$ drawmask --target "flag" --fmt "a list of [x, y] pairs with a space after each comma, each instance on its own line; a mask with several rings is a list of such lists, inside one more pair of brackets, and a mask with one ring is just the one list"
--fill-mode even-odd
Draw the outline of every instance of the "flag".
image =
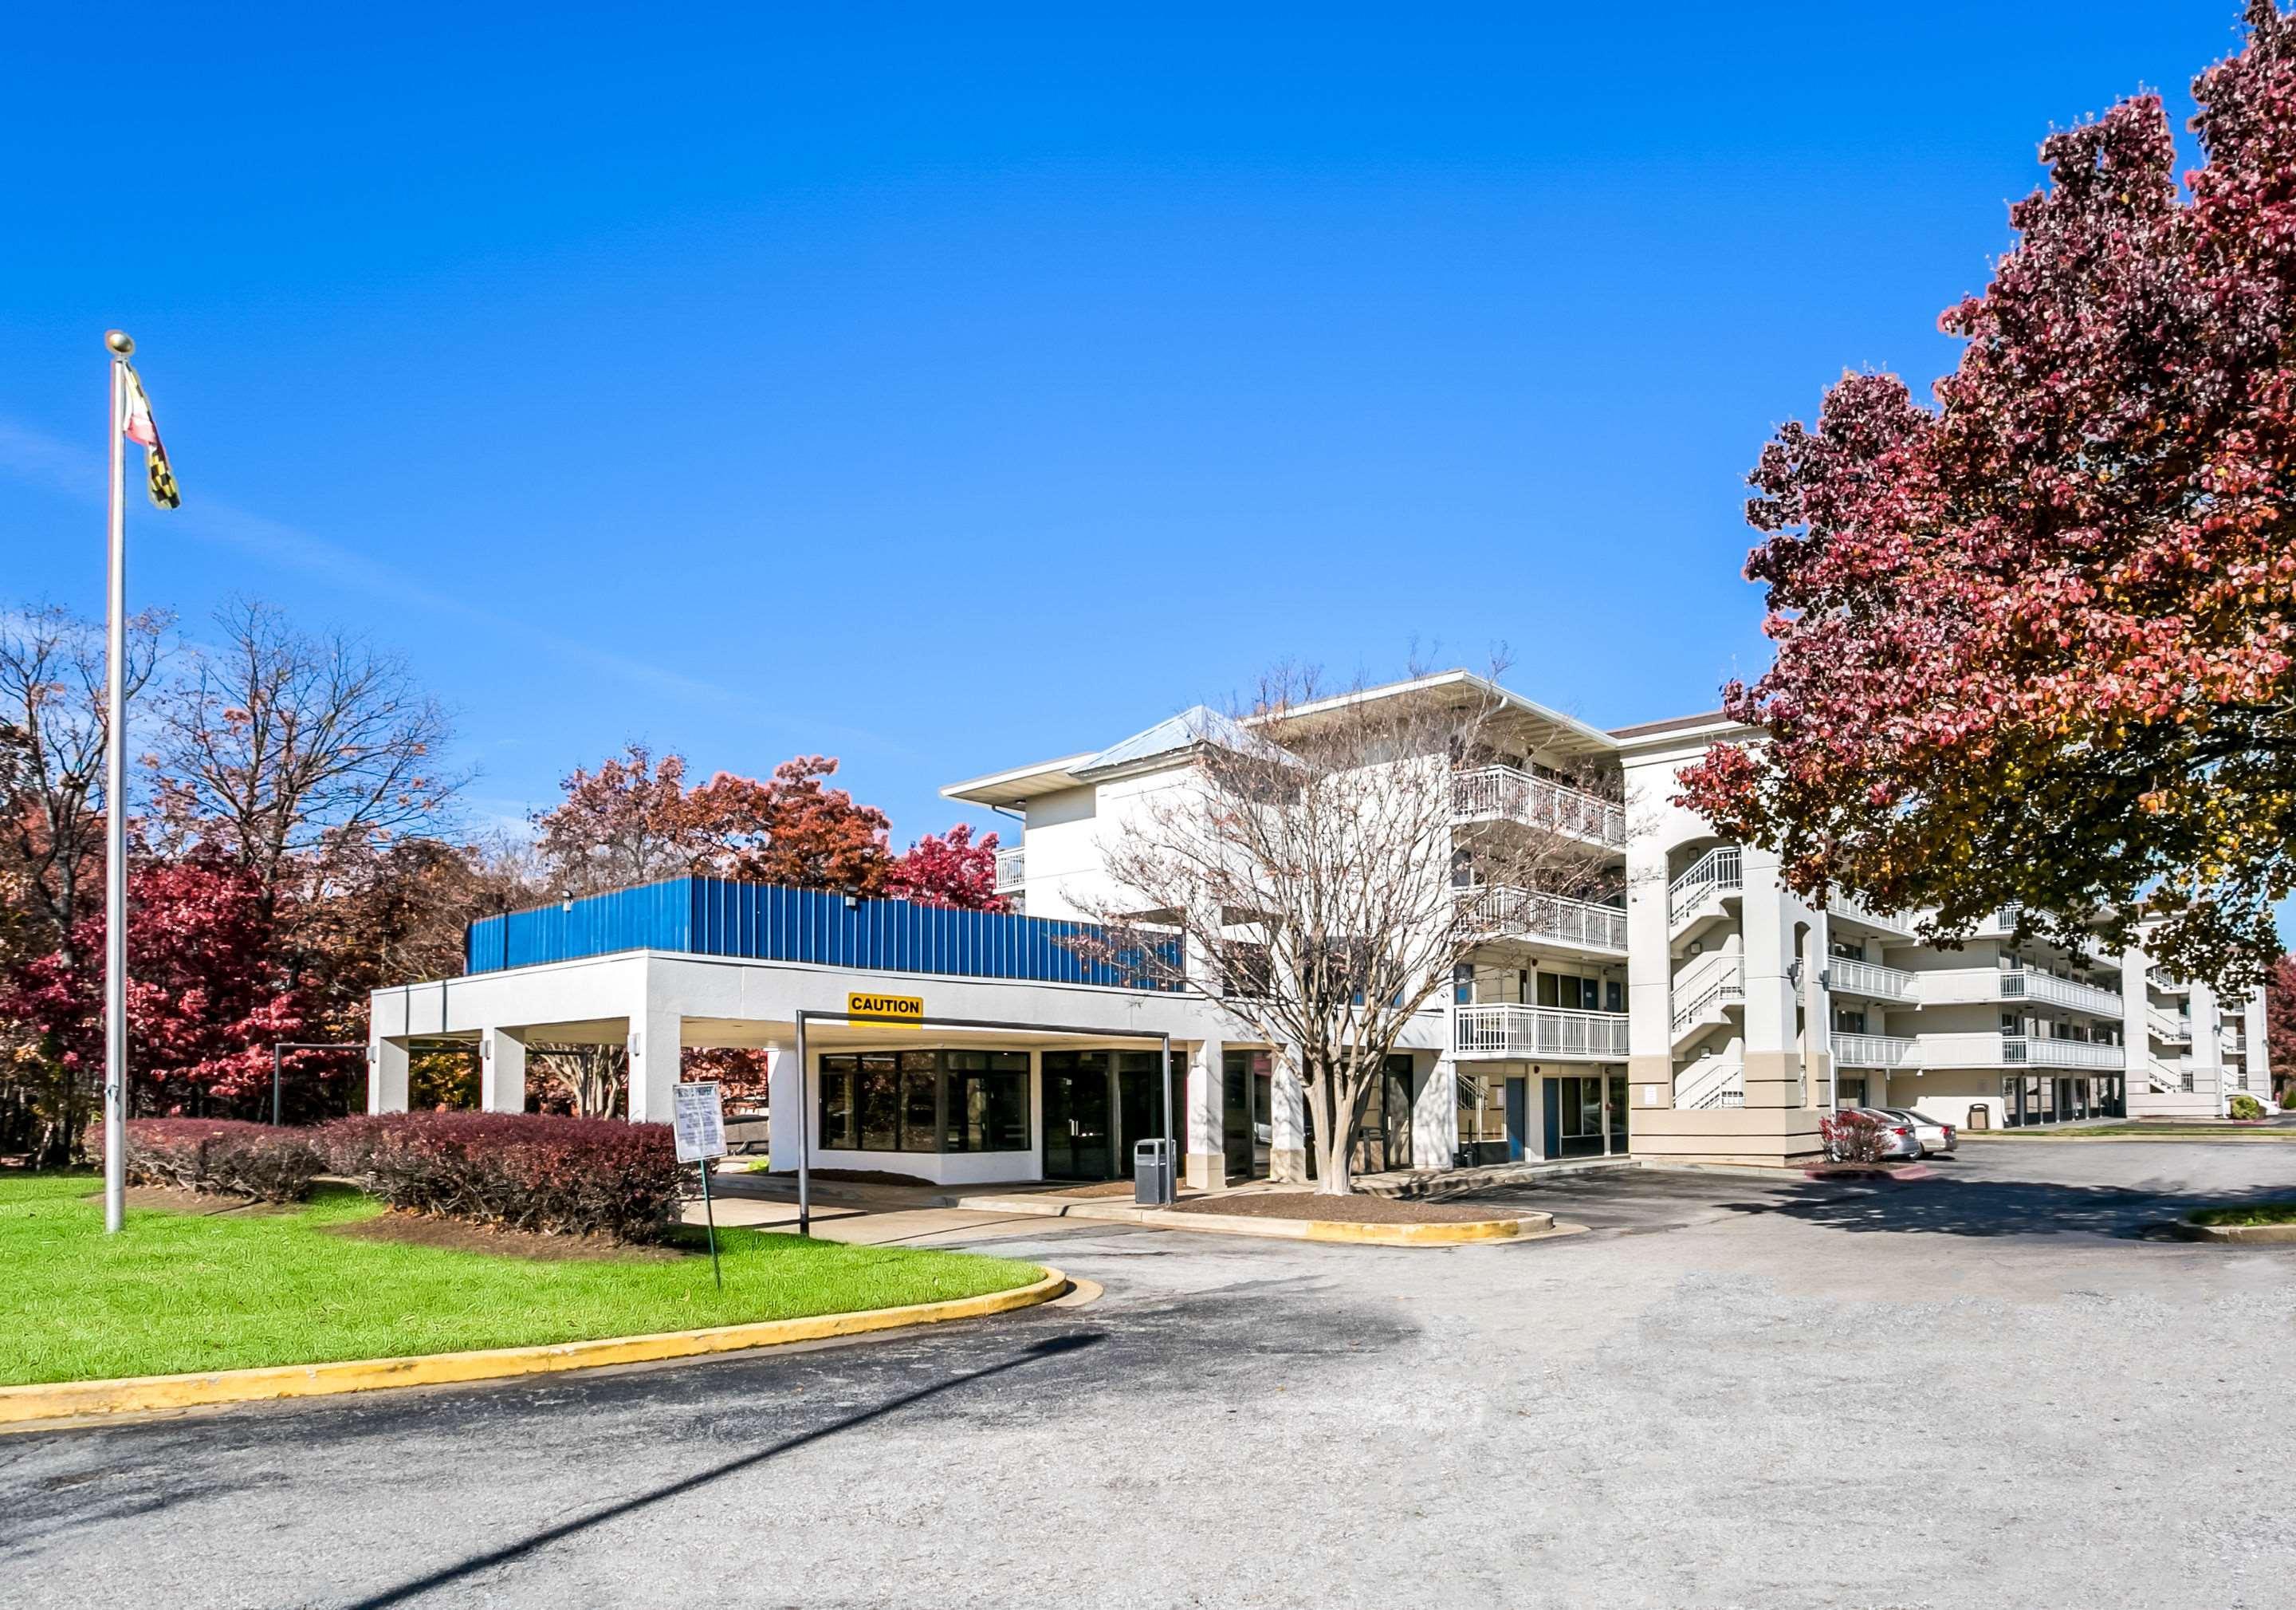
[[133, 366], [122, 363], [125, 381], [125, 417], [120, 425], [125, 436], [143, 445], [146, 450], [148, 492], [155, 506], [171, 509], [180, 506], [180, 493], [152, 413], [150, 399]]

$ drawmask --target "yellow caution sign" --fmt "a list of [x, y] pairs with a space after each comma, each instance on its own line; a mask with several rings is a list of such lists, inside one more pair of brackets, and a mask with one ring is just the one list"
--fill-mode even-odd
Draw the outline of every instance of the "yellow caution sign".
[[856, 1021], [919, 1026], [924, 1016], [924, 1002], [921, 997], [853, 992], [848, 996], [848, 1016]]

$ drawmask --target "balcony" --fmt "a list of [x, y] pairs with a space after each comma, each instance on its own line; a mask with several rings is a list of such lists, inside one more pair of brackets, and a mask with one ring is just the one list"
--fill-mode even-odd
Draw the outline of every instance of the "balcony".
[[1620, 805], [1511, 767], [1497, 766], [1461, 771], [1453, 776], [1453, 816], [1456, 822], [1510, 821], [1623, 850], [1627, 842], [1626, 814]]
[[1903, 970], [1848, 958], [1833, 957], [1825, 962], [1825, 984], [1833, 993], [1898, 1002], [1913, 1002], [1918, 998], [1919, 985], [1917, 974]]
[[1854, 921], [1892, 934], [1909, 936], [1914, 931], [1910, 918], [1879, 914], [1846, 893], [1836, 891], [1829, 895], [1824, 909], [1831, 916]]
[[1025, 883], [1025, 850], [1022, 846], [1000, 849], [995, 853], [994, 891], [1000, 895], [1020, 891]]
[[1679, 928], [1707, 899], [1743, 890], [1742, 850], [1737, 846], [1725, 846], [1711, 850], [1671, 882], [1669, 890], [1669, 929]]
[[1888, 1069], [1918, 1065], [1917, 1041], [1908, 1038], [1863, 1033], [1837, 1032], [1831, 1035], [1831, 1051], [1837, 1067]]
[[2147, 969], [2147, 982], [2152, 989], [2164, 993], [2175, 995], [2189, 994], [2192, 988], [2192, 981], [2175, 977], [2161, 967], [2156, 966]]
[[1623, 957], [1627, 949], [1626, 913], [1620, 908], [1578, 900], [1541, 891], [1496, 885], [1473, 893], [1476, 922], [1488, 932], [1508, 937], [1546, 941], [1566, 947]]
[[1505, 1004], [1454, 1006], [1454, 1049], [1460, 1056], [1513, 1060], [1620, 1061], [1628, 1055], [1628, 1014]]
[[2123, 1000], [2117, 992], [2032, 970], [2002, 971], [1999, 982], [1999, 998], [2056, 1006], [2096, 1015], [2118, 1018], [2123, 1014]]
[[2005, 1035], [2000, 1038], [2003, 1064], [2084, 1070], [2123, 1071], [2128, 1064], [2125, 1047], [2076, 1040]]

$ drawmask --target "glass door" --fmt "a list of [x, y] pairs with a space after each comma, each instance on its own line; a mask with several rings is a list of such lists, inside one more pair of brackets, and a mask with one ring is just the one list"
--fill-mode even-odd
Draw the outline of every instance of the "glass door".
[[1112, 1160], [1110, 1056], [1106, 1052], [1046, 1052], [1042, 1060], [1045, 1097], [1045, 1174], [1047, 1179], [1097, 1182], [1117, 1177]]

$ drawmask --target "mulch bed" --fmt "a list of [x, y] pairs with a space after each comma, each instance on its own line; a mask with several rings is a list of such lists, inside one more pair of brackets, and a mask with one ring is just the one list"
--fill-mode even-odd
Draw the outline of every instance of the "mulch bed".
[[[203, 1216], [230, 1213], [244, 1215], [266, 1215], [299, 1211], [299, 1203], [273, 1204], [229, 1195], [201, 1193], [168, 1187], [135, 1185], [125, 1187], [124, 1199], [127, 1207], [180, 1212]], [[100, 1190], [90, 1194], [85, 1200], [101, 1202], [103, 1193]]]
[[1871, 1163], [1835, 1162], [1813, 1165], [1801, 1170], [1805, 1177], [1815, 1180], [1855, 1179], [1899, 1180], [1920, 1180], [1936, 1178], [1935, 1171], [1923, 1162], [1909, 1160], [1900, 1162], [1876, 1162]]
[[678, 1246], [629, 1244], [605, 1237], [545, 1234], [393, 1211], [371, 1219], [322, 1227], [324, 1233], [357, 1240], [383, 1242], [547, 1261], [664, 1261], [679, 1260], [690, 1254]]
[[1376, 1196], [1357, 1193], [1343, 1196], [1328, 1196], [1308, 1192], [1256, 1192], [1180, 1202], [1170, 1212], [1355, 1223], [1455, 1223], [1484, 1221], [1513, 1216], [1464, 1204]]

